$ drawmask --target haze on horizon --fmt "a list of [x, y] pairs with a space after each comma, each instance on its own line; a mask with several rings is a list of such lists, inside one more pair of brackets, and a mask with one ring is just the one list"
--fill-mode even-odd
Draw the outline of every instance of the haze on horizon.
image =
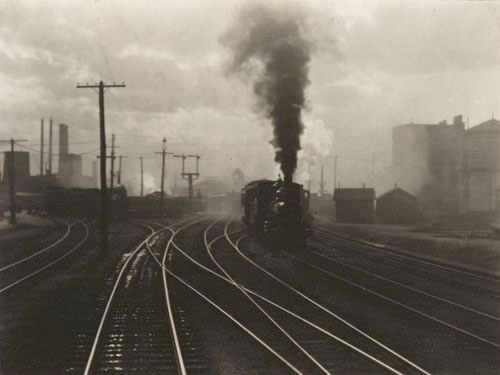
[[[276, 177], [277, 170], [271, 145], [272, 131], [269, 120], [256, 113], [251, 84], [226, 72], [230, 54], [221, 41], [239, 11], [254, 2], [214, 1], [67, 1], [3, 0], [0, 19], [0, 138], [28, 138], [27, 146], [38, 151], [40, 118], [52, 118], [56, 122], [70, 125], [70, 151], [75, 153], [90, 152], [84, 156], [86, 174], [90, 172], [90, 161], [95, 159], [98, 136], [97, 96], [90, 90], [76, 90], [76, 83], [124, 81], [128, 87], [106, 93], [107, 137], [116, 132], [118, 153], [129, 156], [124, 162], [124, 181], [131, 193], [136, 194], [140, 155], [145, 155], [147, 193], [159, 185], [160, 158], [152, 152], [160, 150], [162, 137], [167, 137], [170, 152], [202, 154], [201, 177], [230, 175], [235, 168], [241, 168], [250, 177]], [[500, 113], [500, 1], [381, 0], [375, 1], [304, 1], [294, 3], [271, 1], [273, 7], [300, 7], [306, 16], [305, 28], [314, 45], [311, 54], [309, 84], [306, 90], [307, 109], [304, 114], [305, 130], [296, 178], [302, 183], [312, 173], [313, 189], [317, 191], [320, 165], [325, 165], [326, 189], [331, 190], [333, 155], [339, 155], [339, 178], [343, 186], [371, 184], [382, 190], [392, 185], [392, 181], [379, 181], [374, 177], [391, 164], [391, 126], [409, 122], [435, 123], [461, 113], [473, 126]], [[167, 185], [173, 185], [173, 171], [178, 171], [179, 163], [169, 160]], [[38, 170], [38, 153], [31, 152], [32, 174]]]

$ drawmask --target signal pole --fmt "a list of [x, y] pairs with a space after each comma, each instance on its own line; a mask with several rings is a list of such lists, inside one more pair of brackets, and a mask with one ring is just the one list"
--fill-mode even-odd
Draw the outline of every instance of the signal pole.
[[[182, 171], [181, 175], [183, 179], [188, 181], [189, 191], [189, 198], [192, 199], [193, 197], [193, 180], [194, 180], [198, 179], [200, 175], [199, 172], [199, 159], [201, 158], [198, 154], [194, 155], [186, 155], [182, 154], [180, 155], [174, 155], [174, 157], [181, 158], [182, 158]], [[185, 162], [186, 158], [195, 158], [196, 160], [196, 172], [185, 172]]]
[[9, 140], [0, 140], [0, 143], [10, 143], [11, 148], [10, 155], [8, 175], [9, 188], [10, 218], [10, 223], [15, 226], [16, 223], [16, 206], [15, 183], [15, 163], [14, 148], [14, 144], [18, 142], [25, 142], [28, 140], [22, 139], [11, 139]]
[[160, 217], [163, 217], [164, 195], [164, 191], [165, 169], [165, 159], [166, 155], [173, 155], [173, 153], [169, 152], [167, 152], [167, 143], [166, 138], [163, 138], [162, 143], [162, 151], [160, 152], [154, 152], [157, 154], [161, 154], [162, 156], [162, 161], [161, 182], [161, 186], [160, 207]]
[[140, 180], [140, 196], [143, 197], [143, 192], [144, 194], [143, 188], [144, 186], [143, 181], [144, 183], [143, 174], [144, 176], [143, 169], [143, 158], [141, 155], [140, 160], [140, 171], [141, 175]]
[[76, 88], [87, 88], [98, 89], [99, 98], [100, 140], [100, 175], [101, 187], [100, 191], [101, 199], [101, 252], [107, 252], [108, 244], [108, 198], [106, 179], [106, 145], [104, 101], [104, 89], [126, 87], [124, 83], [120, 84], [105, 84], [102, 80], [98, 84], [90, 85], [81, 85], [77, 84]]

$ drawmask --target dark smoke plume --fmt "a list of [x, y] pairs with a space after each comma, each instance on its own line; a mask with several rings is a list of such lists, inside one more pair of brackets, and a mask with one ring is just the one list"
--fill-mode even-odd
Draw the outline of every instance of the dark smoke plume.
[[254, 92], [257, 96], [259, 108], [271, 119], [274, 130], [274, 137], [271, 143], [276, 151], [275, 161], [279, 163], [286, 182], [290, 182], [297, 165], [297, 153], [301, 149], [300, 138], [304, 128], [301, 118], [301, 112], [305, 105], [305, 89], [309, 83], [308, 75], [309, 67], [311, 44], [303, 35], [302, 22], [304, 16], [296, 9], [288, 12], [284, 9], [272, 9], [261, 4], [256, 4], [243, 8], [233, 27], [229, 30], [223, 39], [223, 43], [231, 49], [233, 56], [231, 71], [249, 74], [254, 83]]

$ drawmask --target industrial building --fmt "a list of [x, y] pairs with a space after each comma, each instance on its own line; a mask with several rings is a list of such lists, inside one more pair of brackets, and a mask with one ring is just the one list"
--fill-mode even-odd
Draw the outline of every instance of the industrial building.
[[454, 117], [452, 124], [447, 124], [445, 120], [436, 124], [418, 124], [412, 123], [393, 127], [392, 135], [393, 141], [392, 159], [394, 182], [418, 198], [420, 210], [429, 218], [438, 218], [459, 214], [459, 171], [461, 164], [460, 158], [463, 142], [465, 127], [462, 116], [458, 115]]
[[335, 209], [336, 219], [341, 222], [358, 223], [363, 223], [370, 224], [374, 222], [375, 216], [375, 190], [372, 188], [336, 188], [334, 192]]
[[418, 218], [418, 214], [417, 201], [416, 197], [404, 190], [396, 186], [395, 188], [379, 196], [376, 201], [376, 213], [377, 223], [386, 224], [401, 224], [406, 225], [415, 224]]
[[[84, 176], [82, 173], [82, 159], [81, 155], [69, 153], [69, 137], [68, 126], [64, 124], [59, 124], [59, 170], [57, 174], [52, 173], [52, 153], [49, 151], [48, 160], [49, 170], [44, 170], [43, 158], [40, 162], [41, 167], [39, 175], [30, 175], [30, 153], [25, 151], [14, 151], [14, 157], [15, 179], [15, 187], [17, 192], [34, 193], [39, 193], [43, 191], [48, 187], [85, 188], [93, 188], [97, 187], [96, 165], [94, 161], [92, 165], [93, 176]], [[8, 151], [4, 153], [2, 174], [0, 188], [0, 193], [4, 194], [8, 191], [9, 169], [12, 153]], [[50, 132], [49, 141], [49, 149], [52, 150], [52, 132]], [[41, 140], [41, 151], [42, 149], [43, 142]], [[43, 138], [43, 132], [41, 134]]]
[[30, 177], [30, 161], [29, 152], [21, 151], [14, 151], [14, 155], [9, 151], [4, 153], [4, 159], [3, 172], [2, 183], [6, 186], [8, 185], [10, 164], [13, 156], [14, 156], [14, 163], [16, 188], [24, 186]]
[[83, 176], [82, 171], [82, 158], [79, 154], [69, 153], [69, 135], [68, 126], [65, 124], [59, 124], [59, 163], [58, 182], [58, 186], [69, 188], [79, 187], [94, 188], [97, 186], [96, 175], [96, 168], [94, 163], [93, 165], [93, 176], [91, 177]]
[[332, 194], [325, 193], [322, 195], [315, 193], [310, 193], [310, 210], [313, 214], [317, 215], [330, 216], [335, 216], [335, 205]]
[[64, 187], [76, 187], [81, 186], [82, 172], [82, 159], [80, 155], [74, 154], [68, 154], [66, 155], [60, 155], [59, 162], [59, 172], [58, 176], [59, 184]]
[[495, 119], [491, 119], [465, 131], [463, 140], [462, 163], [462, 167], [460, 171], [461, 212], [466, 214], [471, 213], [482, 214], [486, 216], [491, 216], [500, 209], [500, 140], [500, 121]]
[[418, 207], [425, 217], [432, 219], [463, 216], [483, 217], [486, 219], [494, 217], [500, 210], [500, 121], [493, 118], [467, 130], [461, 116], [455, 116], [452, 124], [448, 124], [444, 121], [437, 124], [410, 124], [400, 125], [393, 128], [393, 142], [392, 159], [394, 182], [418, 198]]

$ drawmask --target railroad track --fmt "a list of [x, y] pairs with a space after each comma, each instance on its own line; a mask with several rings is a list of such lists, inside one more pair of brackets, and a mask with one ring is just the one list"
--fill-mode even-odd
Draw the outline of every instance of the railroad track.
[[341, 251], [354, 252], [368, 259], [377, 261], [381, 260], [407, 272], [411, 272], [420, 277], [424, 277], [431, 276], [447, 283], [451, 283], [459, 287], [464, 286], [470, 288], [472, 287], [483, 292], [489, 292], [494, 297], [500, 296], [500, 279], [491, 275], [475, 272], [433, 260], [427, 259], [418, 255], [412, 254], [405, 251], [369, 243], [369, 242], [350, 238], [318, 227], [314, 228], [316, 234], [315, 239], [327, 245], [333, 246], [336, 250]]
[[[240, 316], [240, 320], [247, 319], [251, 316], [260, 324], [251, 331], [261, 338], [267, 339], [267, 343], [263, 340], [265, 347], [291, 371], [298, 373], [310, 373], [353, 372], [353, 361], [358, 361], [354, 367], [358, 371], [369, 373], [387, 372], [392, 373], [427, 373], [426, 371], [386, 347], [382, 350], [385, 357], [381, 360], [370, 354], [358, 346], [351, 344], [329, 331], [332, 327], [326, 324], [324, 318], [321, 322], [328, 328], [326, 329], [310, 320], [305, 318], [305, 311], [294, 312], [307, 306], [313, 301], [304, 301], [303, 296], [294, 305], [293, 309], [285, 307], [290, 301], [292, 293], [288, 290], [286, 296], [287, 302], [283, 301], [283, 290], [276, 290], [272, 293], [272, 298], [279, 301], [281, 296], [281, 304], [266, 297], [240, 284], [242, 275], [246, 277], [253, 272], [242, 272], [241, 265], [235, 268], [233, 263], [229, 271], [215, 258], [214, 253], [219, 257], [221, 249], [214, 251], [213, 247], [216, 242], [226, 239], [231, 246], [239, 247], [229, 238], [227, 224], [223, 234], [209, 239], [207, 234], [216, 224], [212, 223], [205, 229], [204, 236], [205, 248], [209, 256], [205, 257], [199, 255], [195, 258], [173, 242], [173, 247], [194, 265], [203, 270], [232, 287], [231, 293], [219, 283], [207, 290], [213, 294], [223, 291], [227, 298], [245, 310], [245, 317]], [[397, 357], [401, 371], [393, 367], [394, 359], [390, 365], [387, 361], [387, 352], [391, 353], [389, 357]], [[255, 280], [257, 284], [261, 281], [262, 277], [254, 272]], [[257, 317], [250, 314], [252, 309], [256, 309]], [[238, 275], [237, 279], [229, 274], [236, 271]], [[262, 333], [262, 329], [273, 334]], [[235, 315], [239, 312], [236, 308]], [[225, 306], [229, 310], [231, 306]]]
[[[302, 373], [277, 351], [272, 343], [267, 343], [263, 338], [266, 327], [262, 327], [262, 322], [249, 319], [249, 313], [245, 301], [240, 299], [239, 292], [224, 280], [210, 278], [206, 280], [198, 275], [201, 265], [190, 261], [191, 268], [182, 267], [181, 271], [172, 271], [166, 262], [172, 253], [168, 250], [173, 249], [190, 258], [181, 246], [174, 241], [175, 237], [196, 223], [190, 223], [173, 232], [170, 240], [162, 257], [156, 256], [158, 264], [162, 266], [164, 274], [170, 276], [191, 293], [191, 297], [195, 296], [201, 299], [202, 303], [220, 313], [218, 317], [225, 321], [215, 324], [223, 326], [226, 321], [231, 322], [243, 332], [248, 340], [257, 344], [257, 348], [252, 349], [251, 355], [255, 358], [250, 367], [255, 371], [257, 369], [258, 373]], [[227, 351], [231, 352], [235, 349], [228, 346]]]
[[[471, 368], [479, 368], [478, 363], [486, 372], [499, 367], [498, 361], [500, 332], [498, 328], [499, 317], [498, 310], [490, 311], [438, 296], [436, 290], [425, 291], [393, 279], [406, 274], [399, 275], [393, 268], [391, 273], [382, 275], [377, 273], [375, 265], [369, 266], [364, 259], [359, 261], [362, 265], [353, 265], [345, 260], [355, 257], [352, 253], [348, 256], [349, 249], [334, 253], [330, 252], [329, 256], [310, 246], [304, 253], [281, 253], [303, 266], [301, 274], [309, 269], [311, 275], [323, 289], [338, 290], [342, 288], [348, 296], [366, 304], [387, 311], [388, 315], [406, 321], [407, 326], [420, 327], [412, 339], [415, 343], [428, 341], [430, 345], [447, 348], [454, 347], [453, 351], [442, 352], [443, 362], [437, 365], [439, 357], [429, 359], [429, 352], [427, 356], [426, 367], [430, 370], [442, 371], [446, 370], [456, 373], [470, 373]], [[473, 298], [478, 291], [474, 285], [467, 284], [470, 289], [460, 289], [456, 292]], [[395, 339], [396, 346], [406, 346], [411, 338]], [[498, 306], [498, 299], [492, 299], [487, 302]], [[383, 262], [385, 257], [377, 257], [378, 262]], [[417, 358], [422, 358], [422, 353], [417, 352]], [[461, 363], [471, 367], [461, 367]], [[432, 336], [436, 341], [429, 341]], [[404, 330], [415, 331], [405, 327]], [[467, 358], [475, 358], [473, 362]], [[426, 348], [419, 351], [424, 353]]]
[[[384, 267], [380, 267], [379, 262], [385, 263], [383, 259], [378, 258], [378, 263], [358, 265], [352, 254], [344, 247], [341, 254], [326, 254], [314, 248], [308, 248], [306, 257], [300, 257], [303, 263], [322, 273], [363, 291], [409, 311], [421, 317], [432, 321], [488, 346], [500, 348], [500, 333], [498, 329], [500, 319], [498, 299], [499, 295], [477, 290], [476, 286], [468, 284], [468, 289], [460, 288], [459, 293], [469, 298], [458, 300], [457, 294], [451, 296], [445, 295], [449, 285], [442, 286], [440, 282], [431, 282], [427, 276], [422, 287], [409, 280], [406, 273], [388, 272]], [[354, 248], [358, 245], [354, 242], [350, 245]], [[336, 243], [327, 243], [332, 247]]]
[[[239, 263], [246, 263], [247, 267], [259, 269], [260, 273], [246, 272], [241, 273], [244, 277], [238, 276], [238, 280], [245, 280], [245, 285], [257, 285], [264, 274], [276, 284], [280, 286], [280, 289], [261, 288], [263, 294], [267, 295], [274, 301], [280, 301], [279, 306], [273, 306], [277, 312], [287, 306], [305, 323], [302, 327], [294, 322], [289, 322], [290, 332], [295, 332], [305, 343], [312, 342], [311, 348], [318, 353], [318, 358], [329, 368], [330, 372], [348, 373], [354, 371], [365, 373], [377, 373], [381, 372], [396, 373], [429, 373], [411, 360], [402, 355], [340, 316], [330, 309], [320, 304], [293, 286], [254, 262], [243, 253], [240, 248], [240, 241], [244, 239], [246, 235], [239, 236], [236, 240], [232, 240], [228, 232], [229, 222], [225, 226], [224, 234], [227, 241], [239, 257]], [[318, 348], [314, 343], [322, 343]]]
[[[161, 245], [164, 237], [171, 228], [154, 229], [149, 225], [150, 234], [130, 252], [124, 255], [110, 286], [97, 330], [89, 343], [90, 334], [82, 334], [86, 339], [74, 348], [79, 351], [67, 367], [67, 372], [90, 374], [105, 373], [170, 374], [187, 374], [183, 351], [187, 351], [188, 363], [203, 372], [206, 368], [193, 334], [183, 307], [171, 301], [168, 283], [162, 281], [160, 270], [154, 263], [155, 258], [151, 256]], [[180, 344], [179, 335], [184, 338]]]
[[36, 276], [59, 263], [76, 251], [81, 248], [89, 236], [89, 224], [82, 221], [78, 221], [71, 224], [67, 223], [66, 231], [63, 236], [44, 248], [0, 268], [0, 295], [14, 290], [18, 286], [36, 278]]

